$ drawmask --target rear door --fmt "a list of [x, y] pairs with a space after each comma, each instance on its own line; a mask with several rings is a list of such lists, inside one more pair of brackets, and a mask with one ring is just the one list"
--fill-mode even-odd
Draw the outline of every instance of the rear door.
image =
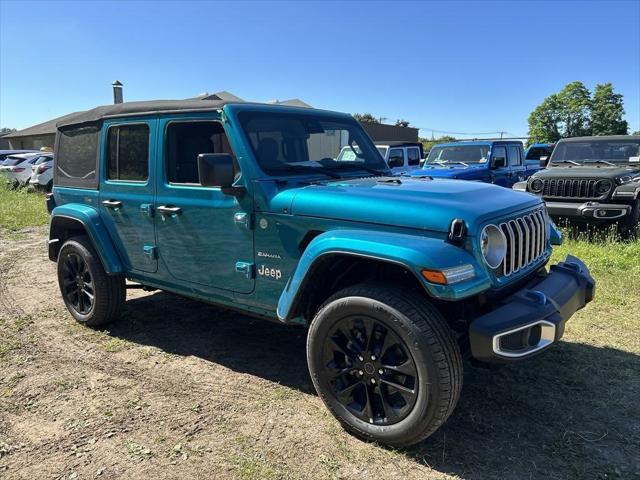
[[103, 128], [100, 170], [100, 213], [105, 225], [114, 241], [116, 247], [128, 270], [154, 273], [157, 269], [157, 253], [153, 217], [155, 156], [155, 143], [157, 120], [150, 117], [123, 121], [106, 122]]
[[407, 154], [408, 170], [412, 170], [416, 169], [420, 167], [421, 154], [420, 153], [420, 148], [416, 147], [407, 147]]
[[509, 170], [508, 181], [508, 186], [511, 187], [515, 183], [526, 179], [526, 170], [524, 164], [524, 160], [522, 157], [522, 149], [517, 145], [510, 145], [507, 147], [508, 153]]

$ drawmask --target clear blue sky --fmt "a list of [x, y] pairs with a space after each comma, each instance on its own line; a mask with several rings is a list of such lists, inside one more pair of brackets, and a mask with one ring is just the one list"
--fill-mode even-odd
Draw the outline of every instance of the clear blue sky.
[[263, 100], [299, 97], [314, 106], [348, 112], [368, 112], [393, 121], [402, 117], [417, 126], [453, 132], [487, 132], [503, 130], [515, 134], [526, 134], [528, 114], [543, 98], [575, 80], [582, 80], [591, 90], [596, 83], [612, 82], [625, 99], [626, 117], [632, 130], [640, 130], [640, 1], [563, 2], [351, 2], [220, 3], [216, 2], [29, 2], [0, 0], [0, 127], [22, 128], [63, 114], [112, 102], [111, 81], [123, 81], [125, 100], [192, 97], [204, 91], [228, 90], [245, 99]]

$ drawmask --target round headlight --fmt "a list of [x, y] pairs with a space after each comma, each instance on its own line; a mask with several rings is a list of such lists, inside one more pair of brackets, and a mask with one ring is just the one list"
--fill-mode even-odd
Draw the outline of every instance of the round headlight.
[[490, 224], [490, 225], [485, 226], [480, 235], [480, 245], [482, 254], [485, 262], [490, 268], [495, 269], [499, 267], [505, 257], [507, 248], [507, 244], [505, 236], [501, 229], [494, 225]]
[[605, 180], [600, 180], [596, 183], [595, 187], [597, 196], [598, 195], [603, 195], [609, 192], [612, 186], [612, 182], [607, 179], [603, 179]]
[[540, 193], [543, 189], [543, 181], [540, 179], [535, 179], [531, 181], [530, 186], [530, 191], [536, 193]]

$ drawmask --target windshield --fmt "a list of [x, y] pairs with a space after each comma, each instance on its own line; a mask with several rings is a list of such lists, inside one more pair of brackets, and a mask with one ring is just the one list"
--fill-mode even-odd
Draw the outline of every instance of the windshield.
[[556, 147], [551, 158], [551, 162], [555, 163], [562, 162], [567, 162], [586, 163], [596, 161], [600, 161], [614, 163], [640, 163], [640, 140], [590, 140], [582, 142], [560, 142]]
[[526, 156], [526, 160], [538, 160], [542, 157], [549, 157], [553, 151], [553, 147], [530, 147], [527, 151]]
[[318, 173], [334, 177], [340, 177], [336, 172], [342, 170], [361, 170], [371, 173], [386, 173], [388, 168], [370, 140], [359, 125], [354, 121], [342, 118], [321, 117], [314, 114], [258, 112], [241, 112], [239, 116], [241, 124], [248, 138], [258, 163], [265, 172], [276, 174]]
[[15, 166], [25, 161], [27, 159], [23, 157], [14, 157], [10, 156], [4, 161], [3, 165], [6, 166]]
[[452, 163], [465, 164], [479, 164], [486, 163], [489, 155], [489, 145], [457, 145], [455, 146], [435, 146], [430, 152], [424, 166]]

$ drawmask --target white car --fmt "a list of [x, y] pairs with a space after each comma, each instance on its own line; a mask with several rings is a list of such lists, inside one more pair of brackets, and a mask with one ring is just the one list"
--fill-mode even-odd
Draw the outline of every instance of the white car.
[[31, 168], [32, 172], [29, 184], [38, 190], [42, 190], [51, 191], [53, 180], [53, 163], [54, 161], [53, 156], [42, 157], [43, 161], [38, 160]]
[[423, 157], [421, 143], [407, 142], [375, 142], [376, 147], [391, 169], [394, 174], [399, 174], [420, 168], [420, 162]]
[[45, 161], [50, 158], [52, 158], [52, 154], [33, 153], [9, 155], [0, 167], [0, 172], [2, 173], [8, 178], [9, 182], [17, 186], [24, 186], [29, 182], [32, 172], [31, 168], [37, 161]]

